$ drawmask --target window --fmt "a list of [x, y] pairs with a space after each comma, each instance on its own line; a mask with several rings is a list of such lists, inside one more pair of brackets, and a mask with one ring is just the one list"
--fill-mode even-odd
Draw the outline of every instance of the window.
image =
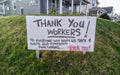
[[13, 10], [16, 10], [17, 6], [16, 8], [16, 2], [14, 1], [12, 2]]
[[5, 10], [7, 13], [10, 9], [8, 4], [4, 4], [5, 8]]
[[52, 3], [55, 3], [55, 0], [52, 0]]
[[31, 0], [30, 3], [30, 5], [38, 5], [39, 4], [39, 0]]
[[0, 5], [0, 14], [4, 14], [5, 13], [5, 9], [4, 5]]
[[92, 0], [92, 5], [94, 8], [95, 4], [95, 0]]
[[7, 5], [6, 10], [9, 11], [9, 7]]
[[3, 8], [4, 7], [0, 6], [0, 12], [3, 12]]
[[52, 5], [51, 3], [53, 9], [54, 7], [55, 9], [55, 0], [52, 0]]

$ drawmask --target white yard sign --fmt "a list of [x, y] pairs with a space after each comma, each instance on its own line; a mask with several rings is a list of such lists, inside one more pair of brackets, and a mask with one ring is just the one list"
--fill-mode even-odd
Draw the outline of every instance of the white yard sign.
[[71, 16], [28, 16], [26, 17], [27, 25], [27, 35], [28, 45], [28, 49], [33, 50], [55, 50], [72, 51], [84, 51], [93, 52], [94, 50], [95, 33], [96, 29], [96, 17], [89, 17]]

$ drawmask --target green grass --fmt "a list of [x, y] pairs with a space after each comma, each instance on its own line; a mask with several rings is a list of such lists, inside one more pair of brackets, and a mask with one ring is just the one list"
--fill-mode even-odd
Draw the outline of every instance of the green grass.
[[42, 57], [43, 58], [37, 59], [35, 56], [35, 51], [29, 51], [27, 48], [26, 28], [26, 23], [25, 16], [11, 16], [9, 17], [4, 17], [0, 18], [0, 75], [120, 75], [120, 24], [111, 22], [107, 20], [99, 19], [97, 19], [97, 29], [96, 33], [95, 50], [93, 53], [88, 53], [85, 55], [84, 56], [81, 52], [77, 52], [49, 51], [44, 51]]

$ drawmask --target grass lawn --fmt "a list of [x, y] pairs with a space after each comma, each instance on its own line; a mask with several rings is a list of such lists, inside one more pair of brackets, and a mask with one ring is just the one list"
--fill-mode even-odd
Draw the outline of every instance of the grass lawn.
[[85, 55], [84, 55], [80, 52], [69, 52], [59, 51], [61, 52], [55, 51], [44, 51], [43, 54], [42, 58], [38, 59], [36, 58], [35, 51], [29, 51], [27, 48], [26, 26], [26, 23], [25, 16], [7, 16], [9, 17], [4, 17], [0, 18], [0, 75], [120, 75], [120, 24], [111, 22], [107, 20], [99, 19], [97, 19], [97, 24], [95, 46], [95, 51], [92, 53], [88, 53]]

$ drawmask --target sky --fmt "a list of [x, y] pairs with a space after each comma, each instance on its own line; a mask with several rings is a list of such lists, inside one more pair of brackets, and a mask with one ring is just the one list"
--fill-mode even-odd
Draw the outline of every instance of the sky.
[[99, 7], [102, 7], [113, 6], [114, 13], [116, 13], [120, 15], [120, 0], [98, 0], [100, 4], [99, 3]]

